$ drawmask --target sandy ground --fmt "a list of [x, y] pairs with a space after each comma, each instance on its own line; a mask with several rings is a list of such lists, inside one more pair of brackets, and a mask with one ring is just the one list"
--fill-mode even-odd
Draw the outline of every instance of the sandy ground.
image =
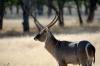
[[[34, 41], [34, 36], [28, 37], [30, 36], [25, 36], [27, 37], [18, 37], [8, 38], [4, 38], [0, 39], [0, 66], [58, 66], [58, 65], [54, 58], [48, 53], [44, 47], [44, 43], [38, 42], [39, 41]], [[87, 40], [91, 42], [96, 48], [96, 63], [92, 65], [95, 66], [99, 66], [100, 64], [100, 43], [99, 45], [100, 41], [100, 32], [97, 33], [90, 33], [74, 34], [61, 34], [55, 35], [56, 38], [61, 40], [74, 41], [76, 42], [82, 40]], [[68, 66], [73, 66], [71, 65], [70, 65]]]

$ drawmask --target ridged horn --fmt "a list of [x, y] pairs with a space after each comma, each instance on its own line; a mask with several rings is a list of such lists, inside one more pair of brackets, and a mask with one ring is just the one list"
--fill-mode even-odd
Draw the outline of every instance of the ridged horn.
[[54, 18], [46, 27], [50, 28], [51, 27], [57, 22], [58, 18], [58, 16], [56, 14]]

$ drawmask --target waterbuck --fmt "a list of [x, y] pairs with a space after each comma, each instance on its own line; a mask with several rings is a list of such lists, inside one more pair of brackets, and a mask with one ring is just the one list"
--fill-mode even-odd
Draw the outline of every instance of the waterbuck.
[[50, 26], [51, 28], [57, 21], [58, 17], [56, 16], [50, 24], [49, 24], [45, 27], [43, 26], [38, 22], [35, 23], [39, 31], [39, 32], [34, 38], [34, 40], [37, 40], [41, 42], [45, 42], [45, 47], [50, 54], [51, 52], [51, 54], [57, 61], [59, 65], [60, 66], [67, 66], [69, 64], [81, 64], [83, 66], [92, 66], [92, 63], [96, 62], [95, 61], [95, 47], [88, 41], [82, 40], [84, 41], [79, 41], [78, 43], [67, 41], [61, 41], [56, 39], [50, 30]]

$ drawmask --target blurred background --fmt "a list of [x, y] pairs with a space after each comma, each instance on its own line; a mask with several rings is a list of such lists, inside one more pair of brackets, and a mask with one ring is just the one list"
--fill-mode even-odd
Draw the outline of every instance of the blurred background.
[[44, 48], [44, 43], [38, 42], [33, 39], [35, 34], [37, 33], [37, 29], [35, 23], [35, 22], [39, 21], [41, 24], [45, 26], [49, 24], [53, 19], [56, 14], [58, 16], [58, 20], [56, 24], [53, 26], [52, 26], [51, 30], [55, 37], [60, 40], [73, 41], [77, 42], [81, 40], [87, 40], [91, 42], [96, 48], [97, 49], [96, 54], [96, 63], [92, 66], [96, 66], [100, 65], [100, 57], [99, 59], [100, 53], [100, 39], [100, 0], [0, 0], [0, 66], [50, 66], [51, 64], [55, 66], [57, 66], [57, 64], [55, 60]]
[[[18, 33], [16, 34], [20, 33], [29, 32], [27, 33], [33, 32], [33, 34], [36, 29], [34, 23], [34, 18], [30, 17], [33, 16], [38, 20], [38, 21], [44, 25], [46, 25], [50, 22], [49, 21], [53, 19], [53, 15], [54, 17], [56, 13], [57, 14], [59, 19], [58, 20], [56, 27], [56, 28], [59, 27], [59, 29], [61, 28], [67, 28], [63, 30], [67, 30], [70, 29], [68, 32], [72, 31], [72, 27], [76, 27], [80, 28], [84, 27], [85, 29], [88, 28], [86, 29], [93, 28], [91, 29], [99, 28], [100, 15], [99, 10], [100, 12], [100, 6], [99, 8], [100, 2], [99, 0], [49, 0], [51, 1], [47, 0], [41, 0], [43, 1], [39, 0], [0, 0], [0, 32], [1, 34], [9, 32], [13, 33], [16, 32]], [[71, 27], [71, 30], [70, 28], [67, 27]], [[76, 29], [74, 28], [75, 30], [76, 32]], [[63, 31], [59, 31], [61, 32]], [[64, 29], [61, 29], [62, 30]]]

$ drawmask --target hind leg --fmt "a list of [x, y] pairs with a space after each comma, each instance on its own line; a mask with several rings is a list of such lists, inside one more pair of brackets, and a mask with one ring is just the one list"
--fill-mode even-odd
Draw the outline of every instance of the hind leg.
[[86, 64], [82, 64], [82, 66], [89, 66]]
[[67, 65], [64, 61], [60, 61], [58, 62], [59, 66], [67, 66]]
[[92, 63], [89, 63], [88, 66], [92, 66]]
[[92, 64], [88, 64], [84, 63], [86, 64], [82, 64], [82, 66], [92, 66]]

